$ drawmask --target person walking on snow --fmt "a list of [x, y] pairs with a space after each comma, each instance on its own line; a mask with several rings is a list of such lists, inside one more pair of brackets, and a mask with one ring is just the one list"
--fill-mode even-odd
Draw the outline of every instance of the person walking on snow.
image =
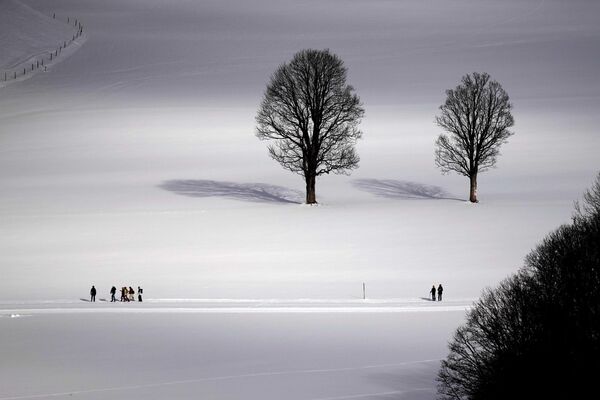
[[433, 301], [437, 300], [436, 299], [436, 290], [435, 285], [433, 285], [430, 291], [432, 300]]
[[129, 292], [128, 290], [129, 296], [129, 301], [135, 301], [135, 297], [134, 296], [135, 292], [133, 288], [131, 287], [129, 287]]
[[437, 291], [438, 297], [438, 301], [442, 301], [442, 298], [443, 288], [441, 284], [439, 284]]
[[111, 302], [115, 302], [116, 301], [115, 296], [116, 292], [116, 288], [117, 287], [113, 286], [110, 291], [111, 297]]
[[96, 289], [93, 285], [90, 291], [90, 295], [91, 297], [90, 301], [93, 302], [95, 302], [96, 290]]
[[139, 285], [138, 288], [138, 301], [141, 302], [142, 302], [142, 298], [143, 290]]

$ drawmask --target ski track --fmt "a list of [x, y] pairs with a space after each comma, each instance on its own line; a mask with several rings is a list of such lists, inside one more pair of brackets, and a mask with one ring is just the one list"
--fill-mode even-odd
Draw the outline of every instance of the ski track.
[[357, 394], [341, 396], [329, 397], [315, 398], [310, 400], [336, 400], [351, 399], [368, 397], [372, 397], [385, 396], [399, 394], [408, 393], [418, 391], [433, 391], [436, 389], [430, 388], [414, 388], [416, 389], [394, 391], [380, 392], [373, 393]]
[[141, 308], [137, 309], [133, 308], [117, 309], [100, 308], [96, 309], [87, 308], [71, 309], [19, 309], [1, 310], [6, 313], [12, 313], [25, 315], [52, 314], [77, 314], [100, 313], [137, 313], [141, 314], [164, 313], [211, 314], [272, 313], [399, 313], [422, 312], [455, 312], [468, 311], [471, 306], [448, 306], [446, 307], [425, 308], [423, 307], [223, 307], [219, 308], [215, 307], [211, 308]]
[[464, 299], [445, 302], [431, 302], [419, 299], [264, 299], [147, 299], [142, 303], [134, 302], [121, 305], [119, 300], [113, 304], [103, 298], [93, 305], [84, 299], [78, 301], [70, 300], [54, 300], [23, 302], [0, 302], [0, 317], [12, 315], [36, 315], [116, 313], [162, 314], [171, 313], [194, 314], [231, 314], [254, 313], [394, 313], [417, 312], [465, 312], [471, 309], [474, 300]]
[[[228, 380], [250, 378], [302, 374], [319, 374], [385, 368], [407, 366], [417, 364], [438, 362], [442, 359], [428, 359], [424, 360], [412, 361], [399, 363], [370, 365], [355, 367], [320, 369], [290, 370], [286, 371], [277, 371], [230, 375], [183, 380], [155, 383], [90, 389], [74, 391], [38, 394], [20, 396], [0, 397], [0, 400], [15, 400], [32, 399], [48, 397], [59, 397], [95, 393], [133, 390], [196, 383]], [[404, 391], [383, 392], [364, 394], [358, 394], [336, 397], [331, 397], [312, 399], [310, 400], [329, 400], [358, 398], [370, 396], [381, 396], [389, 394], [395, 394], [420, 390], [431, 390], [431, 388], [421, 388]]]

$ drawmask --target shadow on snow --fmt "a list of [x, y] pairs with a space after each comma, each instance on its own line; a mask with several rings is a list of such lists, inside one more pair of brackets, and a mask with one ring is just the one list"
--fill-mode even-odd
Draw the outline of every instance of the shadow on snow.
[[436, 186], [417, 183], [408, 181], [396, 180], [362, 179], [352, 181], [353, 186], [360, 190], [370, 193], [377, 196], [393, 199], [421, 199], [450, 200], [463, 201], [465, 200], [453, 197], [440, 187]]
[[207, 180], [169, 180], [160, 184], [159, 187], [165, 190], [181, 195], [193, 197], [222, 197], [230, 199], [253, 202], [272, 203], [285, 203], [300, 204], [304, 196], [302, 192], [279, 186], [260, 183], [241, 183]]

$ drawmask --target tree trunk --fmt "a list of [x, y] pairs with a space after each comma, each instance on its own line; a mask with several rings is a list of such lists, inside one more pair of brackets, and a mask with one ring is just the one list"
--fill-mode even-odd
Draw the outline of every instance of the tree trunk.
[[315, 204], [317, 203], [316, 198], [315, 183], [316, 185], [316, 176], [315, 176], [311, 174], [305, 177], [306, 181], [306, 203], [309, 204]]
[[474, 203], [478, 203], [477, 194], [477, 176], [476, 174], [470, 177], [470, 196], [469, 198], [470, 202]]

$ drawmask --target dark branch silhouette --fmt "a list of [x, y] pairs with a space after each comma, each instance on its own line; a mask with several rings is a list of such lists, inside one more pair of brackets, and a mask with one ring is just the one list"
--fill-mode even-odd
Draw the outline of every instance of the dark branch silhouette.
[[500, 147], [513, 133], [507, 129], [514, 125], [514, 120], [511, 113], [512, 105], [509, 101], [509, 96], [498, 82], [491, 80], [487, 73], [474, 73], [463, 77], [460, 85], [455, 88], [446, 91], [447, 98], [444, 104], [440, 106], [441, 114], [435, 118], [438, 125], [447, 131], [449, 135], [441, 134], [436, 142], [436, 165], [445, 173], [453, 171], [470, 178], [470, 202], [477, 202], [477, 174], [495, 166]]
[[274, 142], [268, 147], [270, 156], [288, 170], [303, 176], [306, 183], [306, 203], [311, 204], [316, 203], [316, 177], [323, 174], [336, 173], [347, 173], [358, 166], [359, 158], [354, 149], [354, 143], [362, 136], [358, 126], [364, 113], [360, 100], [354, 93], [353, 87], [346, 84], [347, 71], [341, 59], [327, 50], [302, 50], [296, 54], [290, 62], [280, 66], [272, 76], [257, 114], [257, 137], [262, 140], [270, 140]]

